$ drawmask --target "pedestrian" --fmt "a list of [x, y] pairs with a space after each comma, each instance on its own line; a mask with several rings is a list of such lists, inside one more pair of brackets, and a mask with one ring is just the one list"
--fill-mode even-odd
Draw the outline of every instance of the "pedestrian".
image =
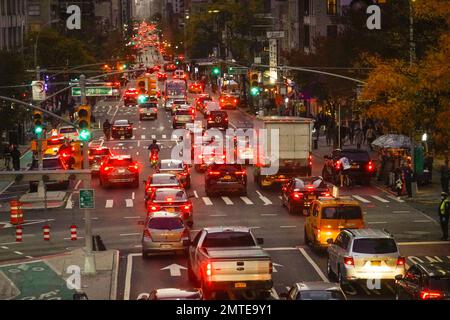
[[449, 180], [450, 176], [449, 169], [449, 161], [445, 159], [445, 163], [441, 166], [440, 171], [440, 178], [442, 190], [442, 192], [449, 193]]
[[326, 140], [327, 146], [330, 146], [332, 141], [333, 133], [332, 126], [331, 124], [326, 127]]
[[448, 229], [450, 213], [450, 202], [448, 199], [448, 194], [442, 191], [441, 196], [441, 201], [439, 205], [438, 213], [441, 227], [443, 236], [442, 236], [441, 240], [446, 241], [448, 240]]
[[361, 144], [363, 143], [364, 137], [362, 130], [358, 127], [357, 127], [355, 131], [355, 137], [354, 137], [357, 148], [359, 151], [361, 148]]
[[408, 198], [412, 198], [412, 184], [414, 177], [414, 173], [410, 166], [408, 165], [406, 165], [404, 169], [404, 177], [406, 189], [408, 196]]
[[372, 143], [375, 139], [375, 133], [373, 128], [371, 127], [370, 126], [367, 130], [366, 135], [366, 139], [370, 149], [370, 151], [373, 151]]
[[397, 195], [399, 198], [402, 194], [403, 184], [401, 177], [401, 175], [399, 175], [395, 183], [395, 189], [397, 193]]
[[13, 165], [13, 169], [16, 171], [19, 171], [20, 169], [20, 158], [21, 154], [16, 145], [13, 145], [11, 151], [11, 157]]

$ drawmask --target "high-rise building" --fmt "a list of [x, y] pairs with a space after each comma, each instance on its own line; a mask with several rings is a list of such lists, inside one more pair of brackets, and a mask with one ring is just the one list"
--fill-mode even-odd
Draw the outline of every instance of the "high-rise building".
[[26, 0], [0, 0], [0, 50], [15, 51], [21, 51], [23, 48], [24, 37], [26, 30], [27, 17], [26, 14]]

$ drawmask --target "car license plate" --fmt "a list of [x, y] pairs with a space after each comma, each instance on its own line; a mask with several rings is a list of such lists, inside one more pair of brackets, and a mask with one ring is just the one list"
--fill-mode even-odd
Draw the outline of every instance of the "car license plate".
[[381, 261], [371, 261], [371, 266], [379, 266], [377, 267], [381, 266]]
[[279, 175], [280, 180], [281, 179], [284, 179], [286, 177], [283, 175]]
[[231, 180], [231, 176], [227, 175], [222, 178], [225, 180]]
[[125, 169], [118, 169], [118, 173], [125, 173]]
[[166, 208], [164, 209], [168, 212], [172, 212], [171, 213], [175, 212], [175, 208]]
[[246, 288], [246, 283], [244, 282], [237, 282], [239, 283], [235, 283], [235, 288]]
[[314, 195], [308, 195], [308, 199], [311, 200], [315, 200], [316, 198], [316, 196]]
[[353, 164], [351, 167], [354, 169], [359, 169], [359, 165], [357, 164]]
[[169, 249], [172, 248], [172, 245], [168, 244], [165, 244], [161, 245], [161, 248], [165, 249]]

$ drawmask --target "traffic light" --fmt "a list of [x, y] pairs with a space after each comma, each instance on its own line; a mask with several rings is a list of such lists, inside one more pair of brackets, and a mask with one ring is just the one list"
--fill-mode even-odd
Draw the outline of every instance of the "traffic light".
[[249, 74], [250, 82], [250, 92], [252, 96], [256, 96], [259, 95], [260, 91], [259, 84], [259, 80], [260, 76], [258, 71], [250, 71], [250, 76]]
[[90, 127], [91, 113], [90, 106], [86, 105], [80, 105], [77, 112], [78, 118], [78, 124], [80, 128], [80, 132], [79, 134], [80, 140], [84, 141], [88, 141], [90, 138]]
[[43, 123], [44, 121], [43, 112], [39, 111], [34, 111], [33, 113], [34, 131], [39, 138], [43, 131]]
[[260, 88], [258, 87], [251, 87], [250, 92], [251, 90], [251, 95], [254, 96], [255, 96], [259, 95], [260, 91]]
[[216, 75], [220, 75], [220, 68], [218, 67], [214, 67], [212, 70], [212, 74], [218, 76]]
[[142, 94], [138, 96], [138, 103], [145, 103], [148, 101], [149, 97], [146, 95]]

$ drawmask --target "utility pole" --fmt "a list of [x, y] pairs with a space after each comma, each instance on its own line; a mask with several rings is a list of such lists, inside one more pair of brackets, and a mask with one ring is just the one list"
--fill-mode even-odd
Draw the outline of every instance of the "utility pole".
[[[92, 275], [96, 273], [95, 257], [92, 252], [92, 226], [91, 222], [90, 209], [84, 209], [85, 225], [85, 258], [84, 273], [88, 275]], [[86, 92], [86, 78], [84, 74], [81, 74], [79, 80], [81, 95], [81, 105], [87, 105]], [[83, 169], [89, 169], [88, 146], [88, 142], [83, 140], [83, 146], [82, 150], [83, 154]], [[83, 184], [85, 189], [90, 189], [91, 187], [90, 178], [84, 180]]]

